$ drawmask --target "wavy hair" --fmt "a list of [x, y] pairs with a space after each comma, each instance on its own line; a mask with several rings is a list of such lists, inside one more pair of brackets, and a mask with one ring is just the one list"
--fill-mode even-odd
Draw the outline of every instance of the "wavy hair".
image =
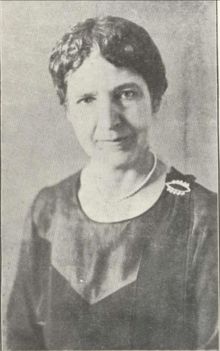
[[136, 72], [141, 75], [147, 84], [151, 99], [152, 111], [156, 112], [159, 108], [162, 97], [167, 87], [167, 83], [165, 67], [158, 49], [145, 29], [128, 20], [118, 17], [107, 16], [88, 19], [71, 28], [57, 43], [52, 52], [50, 57], [49, 68], [61, 104], [64, 104], [66, 100], [67, 84], [66, 77], [69, 71], [75, 72], [90, 54], [95, 45], [99, 45], [100, 55], [116, 67], [124, 67]]

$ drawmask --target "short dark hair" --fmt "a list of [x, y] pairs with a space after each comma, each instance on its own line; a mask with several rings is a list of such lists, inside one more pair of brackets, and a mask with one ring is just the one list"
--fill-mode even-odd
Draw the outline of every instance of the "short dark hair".
[[49, 69], [61, 103], [64, 104], [66, 99], [67, 85], [65, 78], [69, 71], [76, 71], [90, 54], [94, 45], [98, 45], [100, 50], [100, 55], [116, 67], [124, 67], [135, 71], [143, 77], [148, 87], [151, 98], [152, 110], [154, 112], [159, 108], [162, 97], [167, 87], [167, 82], [165, 68], [159, 51], [146, 30], [131, 21], [118, 17], [107, 16], [88, 19], [78, 24], [70, 29], [55, 46], [50, 57]]

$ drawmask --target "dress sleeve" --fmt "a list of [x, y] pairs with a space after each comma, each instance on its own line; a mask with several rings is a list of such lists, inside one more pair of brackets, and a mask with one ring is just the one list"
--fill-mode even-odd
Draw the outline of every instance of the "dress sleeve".
[[217, 219], [217, 199], [214, 193], [204, 205], [205, 195], [201, 195], [195, 199], [194, 214], [194, 223], [190, 246], [190, 260], [188, 294], [188, 327], [190, 330], [191, 336], [195, 342], [193, 347], [196, 349], [218, 350], [218, 242]]
[[45, 350], [44, 340], [42, 328], [37, 319], [37, 308], [40, 297], [40, 276], [41, 256], [43, 253], [42, 243], [37, 234], [37, 229], [33, 222], [31, 210], [26, 219], [24, 234], [21, 245], [16, 277], [10, 297], [7, 313], [7, 348], [11, 350]]

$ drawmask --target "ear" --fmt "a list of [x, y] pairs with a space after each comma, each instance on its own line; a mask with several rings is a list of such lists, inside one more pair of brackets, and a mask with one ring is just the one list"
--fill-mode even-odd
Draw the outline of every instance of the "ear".
[[159, 117], [159, 114], [160, 106], [157, 106], [152, 112], [151, 116], [152, 120], [153, 123], [157, 121], [158, 121]]
[[161, 105], [161, 99], [157, 99], [153, 101], [152, 108], [152, 114], [155, 118], [158, 113]]
[[70, 114], [69, 109], [68, 100], [66, 100], [63, 105], [64, 107], [65, 112], [66, 116], [66, 117], [70, 122]]
[[154, 102], [154, 106], [152, 106], [152, 116], [157, 122], [166, 112], [168, 103], [166, 95], [163, 95], [163, 99], [158, 100]]

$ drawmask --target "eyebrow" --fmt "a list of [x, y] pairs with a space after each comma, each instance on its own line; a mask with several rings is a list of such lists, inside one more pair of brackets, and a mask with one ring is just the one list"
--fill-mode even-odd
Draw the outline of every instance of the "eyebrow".
[[[133, 82], [128, 82], [130, 83], [125, 83], [115, 87], [111, 92], [113, 94], [117, 93], [124, 89], [133, 88], [134, 88], [139, 91], [141, 91], [141, 89], [139, 85]], [[81, 99], [97, 95], [97, 92], [95, 91], [91, 91], [91, 92], [80, 95], [80, 93], [77, 97], [78, 100]]]
[[112, 92], [115, 93], [117, 93], [119, 91], [124, 90], [122, 89], [134, 88], [139, 91], [141, 91], [141, 87], [137, 84], [133, 82], [129, 82], [131, 83], [125, 83], [114, 88]]
[[95, 96], [97, 95], [97, 92], [90, 92], [92, 93], [87, 93], [80, 95], [76, 96], [77, 101], [81, 100], [88, 97]]

